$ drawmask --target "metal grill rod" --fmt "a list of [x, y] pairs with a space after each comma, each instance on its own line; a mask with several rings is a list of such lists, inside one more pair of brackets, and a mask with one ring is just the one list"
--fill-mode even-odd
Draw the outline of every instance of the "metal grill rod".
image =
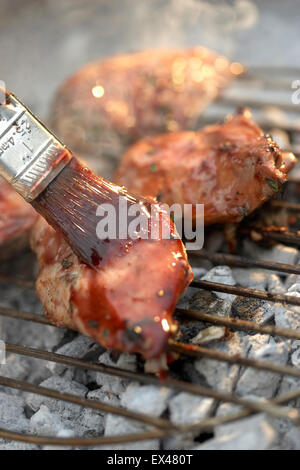
[[257, 333], [281, 337], [294, 340], [300, 340], [300, 331], [287, 328], [283, 328], [277, 327], [273, 325], [259, 325], [253, 322], [239, 319], [235, 318], [226, 317], [204, 313], [197, 310], [186, 309], [180, 308], [176, 308], [176, 312], [185, 316], [189, 316], [204, 322], [225, 326], [229, 328], [245, 331], [256, 331]]
[[200, 280], [193, 280], [189, 287], [194, 287], [210, 291], [214, 291], [226, 293], [246, 297], [251, 298], [255, 298], [263, 300], [272, 302], [276, 302], [293, 305], [300, 306], [300, 298], [295, 296], [291, 296], [283, 294], [271, 292], [268, 292], [256, 289], [241, 287], [233, 286], [225, 284], [208, 281]]
[[[10, 352], [49, 361], [85, 369], [92, 370], [106, 374], [138, 381], [159, 386], [163, 386], [196, 395], [206, 396], [214, 399], [241, 405], [255, 411], [266, 411], [273, 415], [289, 418], [287, 411], [282, 414], [282, 410], [277, 410], [272, 407], [267, 411], [266, 406], [260, 402], [253, 402], [227, 392], [222, 392], [203, 386], [170, 378], [165, 379], [163, 382], [155, 377], [146, 374], [142, 374], [121, 369], [88, 362], [59, 354], [46, 352], [38, 349], [26, 348], [16, 345], [8, 344], [6, 350]], [[0, 377], [0, 384], [6, 379]], [[60, 397], [64, 396], [60, 393]]]
[[168, 420], [154, 417], [141, 413], [136, 412], [110, 405], [97, 401], [92, 400], [66, 393], [62, 393], [58, 391], [44, 387], [34, 385], [30, 383], [23, 381], [7, 378], [0, 375], [0, 385], [48, 397], [64, 401], [85, 407], [92, 408], [92, 409], [122, 416], [128, 419], [136, 420], [161, 429], [168, 429], [176, 427]]
[[278, 374], [287, 375], [300, 378], [300, 369], [296, 369], [295, 367], [287, 366], [279, 364], [274, 364], [270, 362], [258, 360], [240, 356], [239, 354], [229, 354], [199, 346], [193, 345], [188, 345], [169, 339], [172, 350], [181, 354], [187, 354], [199, 358], [203, 357], [223, 362], [229, 363], [233, 365], [237, 365], [245, 366]]
[[[62, 393], [55, 390], [35, 385], [22, 381], [8, 378], [0, 376], [0, 385], [7, 387], [48, 397], [90, 408], [101, 411], [118, 415], [163, 429], [175, 429], [176, 427], [168, 420], [152, 417], [141, 413], [137, 413], [126, 409], [108, 405], [100, 402], [91, 400], [66, 393]], [[231, 394], [221, 392], [222, 396], [221, 400], [227, 402], [230, 398], [230, 402], [237, 404], [256, 412], [265, 412], [276, 418], [283, 418], [291, 420], [296, 425], [300, 424], [300, 420], [298, 411], [294, 409], [277, 406], [267, 401], [263, 403], [259, 401], [249, 401], [234, 394], [234, 402]], [[204, 386], [204, 391], [206, 391]]]
[[[259, 361], [247, 358], [240, 357], [239, 355], [231, 355], [201, 347], [177, 342], [170, 339], [169, 341], [171, 348], [177, 352], [194, 356], [198, 356], [209, 357], [218, 360], [248, 366], [281, 374], [287, 374], [296, 377], [300, 377], [300, 370], [289, 366], [283, 366], [278, 364], [274, 364], [264, 361]], [[6, 344], [6, 351], [60, 363], [72, 366], [76, 366], [111, 374], [116, 375], [115, 370], [125, 378], [132, 378], [136, 377], [136, 380], [142, 380], [143, 377], [148, 377], [148, 381], [152, 379], [152, 376], [146, 376], [142, 374], [137, 374], [134, 372], [125, 371], [120, 369], [112, 368], [98, 364], [91, 364], [66, 356], [50, 352], [46, 352], [39, 349], [35, 349], [12, 344]], [[282, 333], [285, 333], [293, 339], [298, 339], [297, 332], [288, 329]], [[194, 316], [202, 314], [196, 311], [191, 311], [183, 309], [183, 312]], [[220, 323], [231, 322], [223, 317], [220, 317]], [[271, 331], [277, 332], [277, 328], [270, 326]], [[259, 329], [269, 329], [267, 325]], [[253, 323], [254, 331], [258, 328]], [[168, 383], [169, 378], [165, 380], [164, 384]], [[180, 382], [182, 386], [185, 382]], [[234, 319], [230, 321], [235, 323]], [[213, 319], [218, 321], [218, 318]], [[178, 308], [179, 312], [182, 310]], [[32, 317], [36, 316], [30, 315]]]
[[[203, 249], [200, 251], [193, 251], [191, 254], [199, 258], [206, 259], [217, 265], [226, 265], [236, 267], [254, 267], [266, 269], [266, 270], [279, 271], [283, 273], [294, 274], [300, 274], [300, 266], [295, 265], [276, 262], [265, 260], [251, 259], [244, 257], [235, 255], [220, 253], [213, 253]], [[300, 203], [299, 206], [299, 211], [300, 209]]]
[[[66, 445], [76, 446], [85, 445], [109, 444], [145, 440], [153, 438], [161, 438], [179, 432], [186, 432], [190, 429], [205, 429], [211, 429], [217, 425], [235, 421], [256, 412], [257, 411], [246, 409], [245, 408], [237, 413], [221, 417], [208, 418], [203, 420], [199, 423], [178, 430], [174, 429], [170, 430], [156, 430], [141, 434], [135, 434], [124, 436], [89, 438], [81, 439], [83, 438], [62, 438], [27, 436], [3, 430], [0, 430], [0, 437], [18, 440], [39, 444]], [[253, 67], [250, 73], [248, 70], [242, 79], [247, 78], [246, 79], [259, 78], [257, 77], [253, 77], [253, 72], [255, 73], [266, 72], [270, 74], [271, 78], [260, 77], [264, 84], [267, 82], [275, 87], [283, 87], [283, 80], [277, 78], [279, 73], [282, 75], [283, 70], [281, 68], [259, 67], [255, 68]], [[19, 312], [8, 309], [1, 309], [0, 315], [5, 315], [13, 318], [17, 318], [34, 322], [54, 326], [45, 317], [34, 315], [24, 312]], [[271, 400], [267, 402], [267, 407], [270, 403], [278, 405], [299, 397], [300, 395], [300, 388], [291, 391], [286, 394]], [[300, 244], [300, 237], [298, 237], [292, 233], [277, 233], [274, 237], [266, 235], [266, 237], [280, 241], [284, 241], [288, 243], [293, 243]], [[275, 124], [267, 119], [262, 119], [266, 124], [265, 128], [275, 127], [279, 127], [288, 131], [292, 131], [300, 129], [300, 126], [296, 123], [285, 123], [279, 126]], [[297, 332], [289, 333], [293, 330], [281, 329], [271, 326], [261, 327], [256, 328], [264, 329], [263, 334], [272, 334], [271, 332], [267, 330], [268, 328], [272, 329], [273, 334], [280, 333], [282, 336], [290, 334], [297, 335]], [[279, 412], [283, 413], [284, 417], [288, 417], [297, 423], [298, 418], [294, 412], [295, 410], [287, 410], [280, 407]], [[244, 295], [248, 297], [260, 298], [262, 297], [256, 297], [257, 293], [268, 294], [263, 291], [256, 291], [250, 288], [251, 294], [247, 294], [240, 288], [235, 288], [239, 290], [236, 294], [239, 295]], [[65, 365], [69, 365], [81, 367], [76, 362], [84, 362], [72, 358], [68, 358], [65, 356], [66, 359], [57, 360], [53, 362], [68, 363]], [[107, 370], [102, 370], [101, 372], [120, 377], [123, 374], [128, 374], [128, 371], [119, 370], [120, 375], [117, 373], [118, 369], [108, 371], [110, 368], [102, 366]], [[247, 328], [251, 322], [245, 322], [241, 320], [229, 319], [225, 319], [223, 316], [223, 321], [233, 322], [239, 324], [239, 329]], [[18, 279], [15, 283], [24, 287], [32, 288], [35, 282]], [[144, 377], [150, 377], [142, 374], [133, 373], [134, 375], [134, 380], [139, 380], [145, 383], [152, 383], [144, 380]], [[189, 393], [193, 393], [192, 388], [194, 388], [194, 393], [196, 393], [196, 386], [199, 394], [199, 386], [197, 386], [183, 382], [188, 389]], [[14, 282], [4, 275], [0, 275], [0, 282]], [[271, 293], [272, 298], [263, 299], [270, 301], [278, 301], [278, 294]], [[288, 72], [299, 74], [300, 69], [296, 68], [291, 68]], [[292, 107], [288, 104], [285, 109], [298, 112], [297, 107]], [[286, 300], [280, 300], [280, 301], [297, 305], [293, 303], [293, 298], [290, 297]], [[175, 388], [173, 379], [167, 379], [169, 386], [164, 382], [163, 384], [169, 387], [173, 382], [173, 388]], [[176, 342], [175, 346], [180, 348], [182, 346], [186, 355], [186, 346]], [[37, 350], [31, 350], [28, 348], [23, 348], [23, 353], [29, 356], [28, 351], [39, 351]], [[271, 103], [263, 103], [259, 102], [256, 107], [267, 106]], [[55, 354], [42, 351], [39, 352], [45, 354], [44, 359], [47, 360], [52, 360], [46, 357], [47, 354]], [[100, 366], [86, 363], [85, 368], [93, 367], [95, 366]], [[269, 413], [278, 412], [278, 411], [275, 406], [275, 409], [269, 409]], [[212, 289], [212, 284], [208, 290], [218, 290], [215, 284]], [[161, 382], [151, 376], [151, 378], [155, 379], [157, 385], [161, 385]], [[300, 182], [299, 178], [291, 178], [292, 181]], [[279, 373], [287, 373], [282, 370], [279, 371], [276, 364], [278, 374]], [[218, 393], [220, 398], [220, 392], [212, 391], [209, 389], [211, 393]], [[16, 348], [21, 348], [23, 347], [12, 345], [11, 352], [14, 346]], [[297, 210], [299, 209], [291, 206], [289, 208], [293, 210]], [[199, 315], [208, 315], [200, 312], [195, 312]], [[32, 357], [41, 358], [38, 353]], [[21, 349], [18, 350], [20, 352], [14, 351], [17, 354], [21, 354]], [[224, 360], [228, 362], [223, 356], [223, 359], [215, 359], [218, 360]], [[239, 101], [239, 106], [245, 104]], [[253, 367], [259, 368], [256, 363]], [[285, 413], [292, 412], [289, 416]], [[232, 324], [227, 326], [235, 327]], [[281, 271], [277, 267], [276, 271]], [[189, 314], [187, 310], [184, 314]], [[253, 331], [259, 331], [254, 329], [252, 325]], [[269, 269], [265, 266], [262, 266], [266, 269]], [[223, 399], [226, 397], [223, 393]], [[197, 353], [200, 352], [198, 347]], [[273, 102], [271, 106], [275, 106]], [[236, 360], [233, 364], [237, 364]], [[180, 390], [180, 386], [176, 389]], [[59, 398], [61, 398], [61, 394], [59, 394]], [[214, 396], [217, 400], [217, 395]], [[288, 71], [286, 68], [284, 72]], [[233, 394], [232, 397], [236, 398]], [[290, 271], [282, 271], [286, 272]]]
[[102, 437], [84, 438], [79, 437], [69, 438], [59, 438], [48, 436], [44, 437], [17, 433], [0, 429], [0, 438], [18, 441], [30, 444], [41, 445], [63, 446], [80, 447], [84, 446], [86, 447], [90, 446], [107, 445], [128, 443], [133, 442], [137, 442], [154, 439], [161, 439], [170, 435], [171, 435], [171, 431], [160, 431], [158, 430], [141, 433], [113, 436]]
[[33, 289], [35, 286], [35, 282], [32, 280], [28, 280], [20, 278], [13, 276], [9, 276], [5, 274], [0, 273], [0, 283], [10, 284], [14, 284], [14, 285], [30, 289]]
[[[71, 366], [81, 367], [101, 372], [133, 379], [156, 384], [156, 379], [151, 376], [140, 374], [98, 364], [92, 364], [69, 357], [54, 353], [47, 352], [37, 349], [27, 348], [12, 344], [7, 344], [6, 350], [13, 353], [61, 363]], [[285, 373], [296, 377], [300, 377], [300, 370], [294, 368], [289, 366], [283, 366], [263, 361], [255, 361], [251, 359], [233, 356], [203, 348], [197, 350], [196, 346], [171, 341], [172, 348], [180, 348], [180, 353], [185, 354], [205, 356], [215, 354], [219, 354], [214, 359], [232, 363], [242, 362], [242, 365], [246, 365], [281, 374]], [[248, 328], [263, 334], [272, 334], [287, 337], [291, 339], [299, 339], [299, 332], [285, 328], [279, 328], [272, 326], [258, 326], [251, 322], [246, 322], [242, 320], [229, 319], [201, 313], [193, 310], [176, 309], [181, 313], [193, 316], [204, 321], [211, 321], [217, 324], [222, 324], [226, 326], [237, 327], [244, 329]], [[37, 315], [30, 315], [30, 321], [35, 321], [39, 322], [40, 317]], [[177, 385], [186, 387], [186, 383], [179, 381]], [[163, 384], [167, 386], [170, 380], [166, 379]], [[55, 326], [50, 323], [46, 320], [50, 326]], [[185, 388], [184, 391], [191, 392]]]
[[296, 203], [292, 203], [287, 201], [277, 200], [272, 200], [271, 203], [272, 206], [277, 207], [283, 208], [294, 211], [300, 211], [300, 204]]
[[168, 430], [156, 430], [143, 433], [113, 436], [86, 438], [60, 438], [35, 436], [17, 433], [0, 429], [0, 438], [14, 440], [32, 444], [43, 445], [70, 446], [90, 446], [127, 443], [167, 437], [177, 434], [194, 431], [209, 431], [220, 425], [234, 422], [255, 413], [255, 412], [245, 409], [239, 412], [229, 414], [225, 416], [221, 416], [206, 418], [195, 424], [188, 426], [182, 426], [178, 429]]
[[[143, 433], [121, 436], [86, 438], [61, 438], [45, 437], [26, 435], [0, 429], [0, 437], [6, 439], [10, 439], [39, 445], [44, 444], [49, 445], [68, 446], [90, 446], [110, 444], [116, 444], [147, 440], [155, 438], [163, 438], [174, 434], [193, 431], [197, 430], [199, 432], [204, 430], [208, 431], [215, 428], [216, 426], [237, 421], [256, 413], [255, 411], [247, 409], [242, 409], [241, 411], [224, 416], [220, 416], [209, 418], [205, 418], [198, 423], [186, 426], [182, 426], [178, 429], [174, 429], [170, 431], [163, 430], [157, 430]], [[300, 395], [300, 388], [299, 388], [281, 395], [269, 401], [275, 404], [282, 404], [298, 398]]]
[[300, 235], [296, 233], [291, 232], [287, 230], [275, 230], [273, 231], [269, 229], [263, 229], [256, 227], [250, 227], [250, 231], [261, 235], [262, 239], [269, 239], [271, 240], [283, 242], [289, 244], [293, 244], [299, 246], [300, 246]]
[[[214, 324], [221, 325], [244, 331], [255, 331], [259, 333], [273, 336], [284, 337], [288, 339], [296, 340], [300, 339], [300, 331], [287, 328], [282, 328], [271, 325], [259, 325], [253, 322], [243, 320], [236, 318], [225, 317], [203, 313], [197, 310], [186, 309], [180, 308], [176, 308], [176, 312], [180, 314], [193, 317], [202, 321]], [[52, 323], [44, 316], [25, 312], [21, 312], [4, 308], [0, 308], [0, 315], [27, 321], [31, 321], [36, 323], [43, 324], [57, 328], [59, 328]]]

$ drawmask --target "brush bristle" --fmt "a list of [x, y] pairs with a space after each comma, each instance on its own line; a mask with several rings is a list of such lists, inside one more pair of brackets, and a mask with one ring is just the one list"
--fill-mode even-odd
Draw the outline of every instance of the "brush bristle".
[[[128, 238], [122, 239], [100, 239], [95, 232], [100, 219], [96, 212], [100, 204], [109, 203], [116, 208], [117, 215], [120, 201], [126, 201], [128, 205], [141, 204], [145, 206], [150, 221], [150, 207], [151, 199], [138, 198], [128, 194], [125, 188], [116, 185], [105, 180], [80, 163], [78, 159], [74, 158], [31, 205], [58, 231], [62, 233], [77, 255], [87, 264], [96, 268], [102, 264], [103, 260], [108, 259], [114, 254], [120, 255], [128, 250]], [[115, 220], [117, 224], [116, 231], [118, 234], [118, 215]]]

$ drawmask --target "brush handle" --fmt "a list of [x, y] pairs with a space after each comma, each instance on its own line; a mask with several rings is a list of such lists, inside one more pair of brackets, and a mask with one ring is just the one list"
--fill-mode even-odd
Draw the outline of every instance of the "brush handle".
[[72, 156], [71, 152], [52, 134], [47, 129], [15, 96], [5, 91], [5, 102], [0, 104], [0, 175], [4, 177], [17, 191], [26, 201], [31, 202], [37, 197], [71, 160]]

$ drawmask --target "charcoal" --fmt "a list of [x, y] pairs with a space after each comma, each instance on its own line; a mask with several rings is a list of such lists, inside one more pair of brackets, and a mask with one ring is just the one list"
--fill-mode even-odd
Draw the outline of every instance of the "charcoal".
[[262, 325], [270, 321], [274, 317], [274, 313], [273, 304], [270, 302], [263, 301], [259, 299], [255, 299], [246, 297], [241, 297], [237, 296], [232, 304], [232, 312], [233, 316], [239, 317], [240, 319], [254, 322]]
[[[221, 416], [236, 412], [241, 407], [228, 403], [217, 404], [213, 399], [176, 392], [163, 386], [147, 385], [102, 373], [67, 366], [12, 354], [7, 354], [7, 364], [1, 366], [1, 374], [9, 378], [28, 381], [42, 386], [157, 417], [168, 417], [175, 424], [190, 424], [211, 416]], [[16, 389], [0, 387], [0, 427], [20, 432], [43, 436], [70, 437], [76, 436], [89, 437], [144, 433], [154, 428], [142, 423], [89, 408], [33, 394], [24, 395]], [[162, 440], [156, 439], [138, 442], [95, 447], [95, 449], [127, 450], [148, 449], [153, 450], [168, 449], [299, 449], [299, 430], [286, 421], [266, 418], [263, 413], [240, 421], [217, 426], [212, 434], [195, 431], [171, 436]], [[222, 391], [236, 393], [247, 399], [258, 400], [283, 394], [300, 386], [300, 379], [271, 373], [202, 357], [194, 360], [183, 357], [170, 365], [170, 375], [180, 380], [187, 380]], [[187, 316], [180, 315], [177, 339], [228, 354], [236, 354], [254, 359], [300, 367], [300, 340], [287, 340], [235, 330], [229, 333], [224, 327], [210, 324]], [[145, 363], [135, 355], [105, 351], [91, 340], [75, 333], [49, 326], [26, 323], [4, 318], [4, 327], [1, 331], [2, 338], [9, 342], [18, 343], [89, 361], [134, 372], [144, 370]], [[296, 306], [225, 294], [189, 287], [178, 304], [183, 307], [217, 316], [232, 317], [249, 320], [261, 325], [273, 323], [286, 328], [300, 329], [300, 309]], [[225, 266], [211, 267], [211, 263], [206, 263], [209, 270], [197, 264], [193, 268], [195, 278], [233, 285], [241, 285], [300, 297], [300, 276], [295, 275], [283, 276], [264, 270], [231, 269]], [[5, 289], [0, 287], [2, 298], [1, 305], [31, 311], [41, 315], [40, 305], [33, 294], [26, 296], [26, 290], [18, 288], [18, 300], [15, 300], [16, 290], [9, 287]], [[278, 243], [272, 248], [261, 248], [248, 242], [247, 249], [255, 247], [258, 257], [286, 262], [298, 262], [299, 256], [296, 249], [287, 250]], [[0, 449], [62, 449], [54, 446], [37, 446], [0, 440]], [[289, 402], [289, 406], [300, 408], [300, 398]]]
[[[219, 390], [231, 392], [234, 388], [239, 375], [240, 366], [236, 365], [232, 365], [225, 362], [222, 362], [206, 358], [202, 358], [195, 361], [195, 368], [205, 379], [208, 385]], [[249, 347], [247, 338], [242, 336], [238, 332], [231, 334], [231, 335], [226, 342], [220, 342], [212, 346], [214, 349], [227, 354], [236, 354], [245, 355]]]
[[183, 425], [192, 424], [197, 422], [203, 418], [209, 416], [213, 409], [215, 405], [214, 399], [197, 396], [193, 395], [183, 392], [182, 392], [170, 399], [169, 405], [171, 421], [176, 425]]
[[[266, 371], [260, 371], [253, 368], [242, 369], [235, 391], [240, 395], [251, 394], [267, 398], [271, 398], [276, 391], [281, 380], [279, 374]], [[268, 361], [272, 363], [277, 363], [283, 365], [287, 364], [288, 356], [288, 349], [285, 342], [276, 343], [272, 337], [263, 336], [258, 334], [250, 337], [249, 338], [250, 349], [248, 353], [248, 357], [255, 360]]]
[[[105, 436], [113, 436], [120, 435], [135, 434], [148, 431], [146, 427], [138, 422], [124, 418], [125, 417], [109, 414], [108, 415], [106, 421]], [[113, 445], [107, 446], [103, 446], [99, 449], [108, 450], [159, 450], [160, 443], [158, 439], [150, 439], [152, 440], [145, 441], [122, 444]]]
[[268, 281], [268, 275], [265, 273], [257, 270], [251, 269], [234, 268], [232, 271], [233, 272], [233, 276], [236, 281], [240, 286], [245, 287], [262, 290], [266, 289]]
[[[211, 415], [215, 407], [215, 400], [211, 398], [207, 398], [193, 395], [183, 392], [182, 392], [171, 398], [169, 403], [170, 419], [176, 425], [191, 425]], [[198, 430], [181, 434], [175, 435], [164, 440], [164, 450], [177, 448], [182, 449], [187, 449], [194, 445], [193, 439], [198, 435]]]
[[58, 413], [54, 413], [50, 411], [48, 407], [44, 405], [41, 405], [40, 409], [31, 417], [30, 422], [30, 429], [31, 433], [44, 436], [57, 436], [60, 431], [64, 430], [64, 426], [62, 422]]
[[[228, 266], [216, 266], [209, 271], [203, 276], [202, 280], [204, 280], [212, 282], [226, 284], [231, 286], [235, 286], [236, 282], [233, 276], [232, 271]], [[220, 292], [215, 292], [215, 293], [219, 298], [230, 301], [233, 301], [234, 297], [234, 295], [224, 293]]]
[[133, 383], [129, 384], [122, 396], [121, 405], [130, 410], [137, 411], [142, 413], [146, 413], [152, 416], [160, 416], [164, 412], [167, 407], [168, 401], [173, 392], [169, 389], [164, 387], [158, 387], [151, 385], [140, 385], [134, 381]]
[[18, 396], [10, 395], [0, 391], [0, 428], [9, 430], [21, 433], [23, 432], [27, 432], [29, 428], [29, 421], [26, 417], [24, 411], [25, 403], [23, 398]]
[[[276, 262], [288, 264], [297, 264], [299, 257], [298, 249], [291, 247], [278, 243], [270, 248], [262, 248], [245, 238], [243, 245], [244, 254], [254, 259], [261, 259]], [[279, 272], [275, 274], [283, 275], [283, 273]]]
[[284, 293], [286, 290], [284, 284], [278, 275], [274, 274], [270, 274], [268, 277], [267, 284], [267, 290], [270, 292]]
[[[75, 404], [70, 403], [34, 394], [28, 394], [26, 401], [27, 405], [34, 411], [38, 411], [41, 405], [47, 406], [50, 411], [58, 413], [64, 418], [68, 418], [71, 416], [75, 417], [79, 415], [81, 411], [81, 407]], [[40, 386], [55, 390], [61, 392], [71, 394], [82, 397], [85, 397], [87, 390], [85, 386], [73, 380], [69, 380], [59, 376], [54, 375], [40, 384]]]
[[202, 290], [198, 290], [196, 294], [194, 294], [189, 303], [188, 309], [200, 311], [202, 313], [206, 313], [216, 315], [225, 316], [229, 316], [231, 312], [231, 302], [226, 299], [219, 298], [215, 293], [208, 291]]
[[[276, 433], [273, 427], [269, 424], [264, 415], [253, 416], [239, 422], [238, 426], [236, 426], [235, 431], [230, 425], [222, 425], [223, 430], [222, 435], [209, 440], [204, 443], [194, 447], [194, 450], [202, 451], [203, 450], [265, 450], [269, 449], [275, 440], [276, 436]], [[230, 426], [227, 430], [226, 426]]]
[[[96, 381], [99, 386], [101, 386], [103, 391], [110, 392], [116, 395], [120, 395], [125, 391], [128, 380], [116, 377], [101, 373], [96, 373]], [[121, 354], [116, 363], [112, 360], [109, 352], [104, 352], [99, 358], [99, 362], [104, 365], [121, 368], [131, 371], [136, 371], [136, 357], [133, 355], [125, 354]]]
[[[97, 350], [98, 346], [89, 338], [85, 337], [81, 335], [79, 335], [72, 340], [73, 341], [68, 342], [59, 348], [55, 352], [58, 354], [69, 356], [82, 359], [85, 358], [83, 357], [92, 351], [90, 350]], [[69, 369], [69, 367], [65, 365], [53, 362], [49, 362], [47, 365], [48, 369], [54, 374], [58, 375], [62, 373], [67, 369]]]

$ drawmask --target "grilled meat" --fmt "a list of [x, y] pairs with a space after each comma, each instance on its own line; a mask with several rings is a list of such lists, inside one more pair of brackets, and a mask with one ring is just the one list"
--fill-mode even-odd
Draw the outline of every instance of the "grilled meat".
[[[157, 358], [164, 352], [169, 337], [176, 327], [172, 314], [179, 296], [191, 280], [192, 276], [183, 245], [178, 237], [167, 240], [147, 240], [141, 239], [128, 245], [127, 253], [116, 253], [105, 260], [97, 272], [79, 260], [60, 234], [47, 224], [44, 220], [40, 218], [32, 233], [32, 248], [37, 254], [40, 267], [40, 272], [36, 283], [37, 293], [43, 305], [47, 317], [56, 325], [75, 329], [106, 347], [128, 352], [139, 352], [146, 358]], [[168, 216], [161, 210], [160, 216], [163, 221]], [[174, 226], [171, 221], [172, 235], [176, 235]]]
[[58, 91], [53, 108], [53, 127], [75, 153], [84, 158], [102, 156], [106, 154], [118, 157], [124, 146], [142, 137], [168, 131], [174, 131], [194, 127], [200, 113], [217, 95], [222, 88], [236, 75], [241, 73], [242, 67], [238, 64], [233, 66], [224, 58], [206, 49], [199, 47], [185, 50], [160, 49], [113, 57], [83, 67], [67, 80]]
[[197, 132], [190, 131], [159, 135], [141, 140], [134, 145], [124, 154], [115, 178], [117, 184], [124, 185], [133, 193], [153, 196], [170, 205], [174, 203], [187, 204], [204, 203], [205, 224], [231, 222], [239, 222], [277, 192], [285, 181], [288, 172], [297, 161], [292, 153], [283, 153], [271, 138], [264, 135], [262, 131], [252, 120], [249, 111], [245, 110], [242, 113], [230, 118], [223, 124], [211, 125]]
[[37, 218], [37, 214], [36, 213], [29, 204], [25, 203], [23, 198], [17, 194], [15, 190], [7, 182], [0, 178], [0, 261], [5, 260], [23, 250], [27, 246], [29, 245], [29, 233]]

